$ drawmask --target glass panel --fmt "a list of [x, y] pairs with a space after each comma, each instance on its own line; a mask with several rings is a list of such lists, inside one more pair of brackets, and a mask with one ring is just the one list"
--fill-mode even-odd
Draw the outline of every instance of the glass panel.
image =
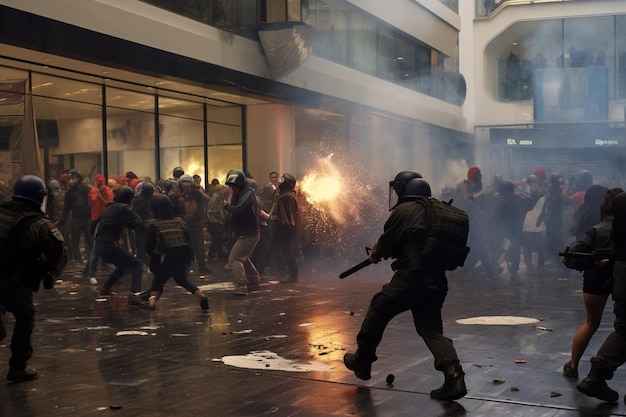
[[458, 7], [458, 0], [438, 0], [447, 7], [454, 12], [458, 14], [459, 10]]
[[288, 21], [294, 22], [298, 22], [302, 21], [302, 17], [301, 0], [287, 0], [288, 14]]
[[123, 176], [127, 171], [132, 171], [140, 178], [148, 177], [154, 179], [156, 173], [155, 166], [155, 133], [154, 96], [113, 88], [107, 88], [106, 94], [107, 102], [107, 137], [108, 159], [108, 171], [109, 175]]
[[618, 94], [620, 98], [626, 97], [626, 15], [616, 16], [616, 36], [617, 42], [616, 46], [617, 58], [617, 88]]
[[[351, 58], [349, 62], [352, 62], [354, 68], [371, 75], [377, 75], [377, 62], [380, 58], [379, 54], [385, 57], [394, 56], [394, 51], [386, 49], [380, 48], [377, 42], [377, 30], [376, 26], [370, 19], [355, 12], [350, 14], [350, 37], [351, 44], [349, 49], [352, 53]], [[377, 46], [379, 50], [377, 54]]]
[[313, 52], [319, 56], [340, 64], [347, 65], [348, 35], [348, 25], [346, 12], [329, 6], [321, 2], [317, 4], [319, 7], [316, 13], [316, 39], [313, 46]]
[[230, 108], [209, 108], [208, 113], [208, 117], [209, 121], [207, 125], [209, 146], [208, 151], [208, 156], [209, 182], [216, 177], [223, 185], [226, 174], [230, 169], [243, 167], [242, 150], [242, 142], [243, 132], [242, 128], [241, 107], [232, 107]]
[[176, 98], [160, 96], [158, 101], [159, 105], [159, 115], [161, 116], [166, 115], [180, 117], [197, 120], [203, 120], [203, 107], [201, 103], [188, 101]]
[[61, 99], [93, 104], [102, 105], [101, 89], [100, 85], [86, 82], [43, 74], [32, 73], [32, 91], [34, 95]]
[[606, 66], [609, 56], [614, 62], [614, 25], [612, 16], [605, 16], [603, 17], [575, 18], [564, 20], [564, 29], [565, 67], [579, 67]]
[[103, 173], [102, 156], [102, 121], [101, 106], [62, 100], [34, 96], [33, 101], [39, 140], [39, 145], [44, 157], [45, 175], [48, 179], [58, 179], [61, 174], [72, 168], [79, 169], [93, 184], [97, 173]]
[[198, 174], [204, 179], [204, 156], [203, 152], [204, 140], [203, 121], [171, 116], [160, 116], [159, 122], [160, 128], [160, 140], [161, 160], [160, 179], [172, 177], [173, 169], [178, 166], [182, 167], [186, 173], [191, 175]]

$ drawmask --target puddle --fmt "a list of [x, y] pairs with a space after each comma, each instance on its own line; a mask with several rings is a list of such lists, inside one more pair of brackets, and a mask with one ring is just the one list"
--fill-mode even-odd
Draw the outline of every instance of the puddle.
[[541, 320], [535, 318], [514, 316], [480, 316], [478, 317], [474, 317], [456, 320], [456, 323], [460, 324], [471, 325], [523, 325], [537, 323]]
[[265, 370], [274, 370], [294, 372], [327, 371], [331, 371], [330, 367], [322, 363], [314, 362], [303, 362], [282, 358], [275, 353], [270, 351], [253, 351], [247, 355], [235, 356], [226, 356], [222, 358], [222, 362], [227, 365], [242, 368]]

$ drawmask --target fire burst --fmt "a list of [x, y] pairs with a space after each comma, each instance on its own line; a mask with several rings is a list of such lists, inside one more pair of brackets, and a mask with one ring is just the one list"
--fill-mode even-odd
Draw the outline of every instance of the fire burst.
[[319, 159], [317, 169], [305, 175], [301, 183], [301, 189], [307, 201], [315, 207], [327, 212], [336, 222], [343, 226], [347, 226], [347, 219], [355, 215], [357, 207], [352, 202], [347, 199], [349, 187], [345, 184], [346, 178], [351, 178], [337, 168], [331, 160], [333, 155], [332, 153], [328, 157]]
[[357, 173], [367, 171], [359, 168], [357, 160], [343, 161], [331, 154], [326, 157], [318, 158], [314, 167], [310, 169], [299, 183], [304, 202], [302, 210], [307, 230], [310, 234], [313, 246], [331, 254], [343, 256], [357, 252], [361, 258], [364, 254], [363, 247], [372, 244], [376, 234], [383, 227], [378, 218], [384, 211], [381, 199], [384, 194], [374, 191]]

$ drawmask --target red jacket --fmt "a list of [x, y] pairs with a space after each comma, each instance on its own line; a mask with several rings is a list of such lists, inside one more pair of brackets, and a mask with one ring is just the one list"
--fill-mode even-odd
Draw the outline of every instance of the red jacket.
[[102, 214], [106, 205], [113, 201], [113, 190], [106, 185], [102, 185], [99, 187], [95, 186], [90, 190], [89, 195], [89, 202], [91, 209], [91, 220], [94, 221], [98, 219]]

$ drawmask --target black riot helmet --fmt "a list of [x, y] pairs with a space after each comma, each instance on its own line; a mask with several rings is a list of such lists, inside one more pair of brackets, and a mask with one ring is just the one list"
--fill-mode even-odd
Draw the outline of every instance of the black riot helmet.
[[114, 196], [114, 200], [125, 204], [130, 204], [134, 196], [134, 192], [131, 187], [127, 186], [122, 186], [117, 190], [115, 191]]
[[234, 169], [228, 172], [226, 179], [226, 184], [232, 186], [237, 186], [241, 188], [244, 188], [246, 184], [246, 175], [240, 170], [239, 170]]
[[77, 169], [72, 169], [67, 173], [68, 183], [71, 186], [81, 183], [83, 181], [84, 177], [81, 171]]
[[400, 197], [397, 204], [403, 203], [407, 201], [414, 201], [420, 198], [427, 198], [432, 196], [431, 188], [429, 183], [422, 178], [414, 178], [407, 183], [405, 187], [404, 194], [402, 197]]
[[279, 188], [280, 192], [282, 192], [289, 191], [294, 189], [296, 185], [296, 178], [292, 175], [288, 173], [284, 173], [281, 178], [279, 182]]
[[153, 213], [154, 217], [161, 220], [174, 218], [173, 205], [169, 197], [163, 194], [157, 194], [154, 194], [150, 200], [150, 208]]
[[422, 178], [421, 174], [415, 171], [409, 170], [399, 172], [395, 177], [394, 180], [389, 182], [389, 210], [391, 211], [397, 204], [399, 199], [403, 197], [405, 193], [405, 188], [408, 182], [413, 179], [418, 178]]
[[14, 199], [30, 202], [40, 207], [41, 211], [45, 213], [47, 191], [45, 184], [42, 179], [34, 175], [24, 175], [16, 181], [12, 197]]

